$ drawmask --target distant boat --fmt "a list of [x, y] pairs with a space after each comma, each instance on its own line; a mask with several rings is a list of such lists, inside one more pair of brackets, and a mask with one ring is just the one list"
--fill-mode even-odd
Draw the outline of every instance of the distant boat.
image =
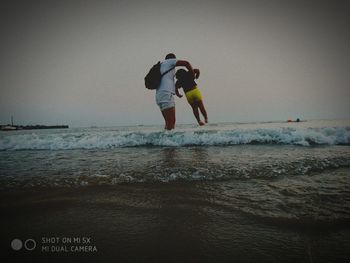
[[14, 125], [13, 116], [11, 116], [11, 124], [9, 124], [2, 126], [0, 124], [0, 130], [5, 131], [10, 131], [17, 130], [17, 126]]
[[306, 120], [300, 120], [298, 117], [296, 120], [288, 119], [287, 121], [288, 123], [293, 122], [298, 122], [296, 123], [302, 122], [306, 122]]

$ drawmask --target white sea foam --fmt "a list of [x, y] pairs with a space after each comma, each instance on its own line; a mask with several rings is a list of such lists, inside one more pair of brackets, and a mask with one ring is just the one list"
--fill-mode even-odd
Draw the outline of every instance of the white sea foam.
[[78, 130], [61, 132], [55, 132], [7, 133], [0, 137], [0, 150], [59, 150], [82, 149], [107, 149], [123, 147], [151, 146], [170, 147], [201, 146], [219, 146], [249, 144], [279, 144], [309, 146], [312, 145], [350, 145], [350, 127], [299, 128], [291, 127], [255, 128], [232, 128], [228, 129], [182, 129], [170, 132], [149, 130], [130, 130], [126, 131], [110, 130]]

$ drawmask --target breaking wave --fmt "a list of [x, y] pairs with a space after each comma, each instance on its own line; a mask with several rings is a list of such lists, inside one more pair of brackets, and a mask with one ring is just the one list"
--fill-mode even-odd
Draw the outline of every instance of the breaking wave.
[[328, 127], [326, 128], [282, 128], [260, 129], [242, 129], [220, 130], [184, 130], [167, 132], [167, 131], [99, 131], [90, 130], [75, 132], [71, 131], [54, 133], [43, 133], [37, 132], [21, 134], [22, 133], [11, 133], [0, 137], [0, 150], [59, 150], [82, 149], [110, 149], [124, 147], [143, 147], [147, 146], [166, 147], [209, 146], [223, 146], [249, 144], [278, 144], [308, 146], [317, 145], [350, 145], [350, 127]]

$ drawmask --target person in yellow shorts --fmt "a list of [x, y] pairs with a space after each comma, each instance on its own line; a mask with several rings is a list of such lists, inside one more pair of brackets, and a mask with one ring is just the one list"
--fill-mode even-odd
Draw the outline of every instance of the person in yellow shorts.
[[[179, 93], [179, 89], [182, 88], [184, 92], [188, 102], [191, 106], [195, 117], [199, 125], [203, 125], [208, 122], [208, 118], [206, 110], [204, 106], [202, 96], [200, 91], [194, 79], [198, 79], [200, 73], [199, 69], [194, 69], [195, 77], [190, 72], [183, 69], [179, 69], [176, 73], [177, 82], [175, 83], [176, 91], [176, 95], [181, 98], [183, 96]], [[205, 123], [201, 121], [199, 111], [201, 112], [204, 118]]]

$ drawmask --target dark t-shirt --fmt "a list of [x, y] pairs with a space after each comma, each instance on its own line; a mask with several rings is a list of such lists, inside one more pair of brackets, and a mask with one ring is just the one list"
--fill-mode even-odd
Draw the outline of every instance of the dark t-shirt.
[[196, 82], [195, 82], [193, 77], [191, 73], [187, 71], [183, 78], [177, 80], [176, 84], [175, 85], [176, 88], [180, 88], [182, 87], [185, 93], [188, 91], [192, 90], [193, 88], [197, 86]]

